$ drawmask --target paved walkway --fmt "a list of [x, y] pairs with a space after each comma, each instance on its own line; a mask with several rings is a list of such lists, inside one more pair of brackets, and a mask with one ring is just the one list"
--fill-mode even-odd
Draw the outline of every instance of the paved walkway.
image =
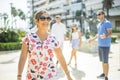
[[[100, 74], [102, 70], [101, 66], [101, 62], [100, 64], [97, 53], [91, 53], [77, 52], [77, 59], [78, 65], [76, 69], [74, 65], [74, 59], [72, 62], [70, 66], [68, 66], [68, 68], [72, 76], [73, 80], [103, 80], [101, 79], [97, 79], [96, 76]], [[0, 54], [0, 80], [16, 80], [17, 71], [17, 67], [20, 53], [20, 50], [16, 50], [18, 51], [7, 51], [6, 54], [2, 54], [6, 52], [1, 51]], [[115, 43], [113, 44], [112, 44], [111, 48], [111, 52], [109, 57], [110, 63], [109, 80], [120, 80], [120, 71], [117, 70], [120, 69], [120, 43], [118, 44], [119, 43]], [[71, 48], [68, 41], [65, 41], [65, 43], [63, 53], [65, 57], [66, 61], [67, 63], [68, 61], [70, 56], [71, 50]], [[58, 64], [58, 66], [59, 80], [66, 80], [65, 76], [62, 70], [59, 66]], [[25, 71], [26, 71], [24, 68], [23, 76], [23, 80], [25, 80]]]

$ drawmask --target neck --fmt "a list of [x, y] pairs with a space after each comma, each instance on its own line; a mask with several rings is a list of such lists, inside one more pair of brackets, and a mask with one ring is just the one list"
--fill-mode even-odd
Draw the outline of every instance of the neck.
[[103, 18], [99, 21], [102, 22], [104, 21], [104, 18]]
[[38, 29], [36, 33], [39, 35], [43, 35], [47, 34], [47, 31], [43, 29], [44, 30]]
[[48, 34], [46, 30], [42, 30], [38, 29], [39, 30], [35, 33], [39, 36], [40, 41], [42, 42], [47, 39]]
[[60, 24], [60, 22], [56, 22], [59, 24]]

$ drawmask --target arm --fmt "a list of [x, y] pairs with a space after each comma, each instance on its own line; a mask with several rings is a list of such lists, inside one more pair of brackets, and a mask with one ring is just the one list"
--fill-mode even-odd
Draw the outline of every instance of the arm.
[[80, 41], [79, 47], [81, 47], [82, 43], [82, 33], [80, 31], [78, 32]]
[[54, 34], [54, 29], [55, 31], [54, 26], [54, 25], [53, 23], [51, 30], [51, 34], [55, 35]]
[[65, 33], [64, 36], [64, 40], [67, 40], [67, 37]]
[[109, 34], [103, 34], [100, 36], [102, 40], [103, 39], [106, 38], [111, 37], [112, 33], [112, 29], [108, 29], [107, 32]]
[[87, 41], [89, 42], [87, 43], [90, 43], [97, 39], [98, 37], [97, 33], [96, 36], [95, 36]]
[[64, 30], [63, 28], [64, 34], [64, 40], [67, 40], [66, 28], [65, 24], [64, 26]]
[[18, 74], [17, 79], [20, 80], [21, 80], [21, 77], [23, 70], [27, 57], [27, 52], [28, 48], [27, 43], [26, 45], [23, 41], [22, 46], [21, 53], [18, 65]]
[[62, 53], [62, 50], [59, 48], [54, 48], [56, 56], [60, 64], [66, 75], [68, 79], [68, 80], [72, 80], [69, 73], [66, 63], [65, 59]]
[[106, 38], [109, 37], [111, 37], [112, 33], [112, 29], [109, 29], [107, 30], [108, 34], [106, 34]]

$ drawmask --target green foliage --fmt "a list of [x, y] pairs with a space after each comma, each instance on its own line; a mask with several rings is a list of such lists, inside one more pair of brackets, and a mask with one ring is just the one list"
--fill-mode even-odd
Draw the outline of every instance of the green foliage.
[[21, 48], [21, 46], [20, 42], [12, 42], [8, 43], [0, 43], [0, 51], [9, 50], [17, 50]]
[[85, 18], [86, 14], [85, 11], [79, 10], [77, 10], [75, 16], [79, 16], [83, 15]]
[[26, 32], [20, 29], [16, 32], [19, 34], [19, 37], [24, 37], [26, 33]]
[[114, 43], [116, 42], [117, 37], [112, 37], [112, 38], [111, 42]]
[[10, 30], [12, 29], [0, 28], [0, 51], [9, 50], [17, 50], [21, 48], [21, 42], [20, 44], [21, 41], [21, 37], [22, 39], [25, 35], [26, 34], [25, 31], [21, 30], [12, 30], [14, 29]]
[[12, 16], [16, 17], [18, 13], [17, 9], [15, 7], [11, 7], [11, 12]]
[[66, 36], [69, 40], [71, 36], [71, 28], [67, 28]]
[[21, 18], [19, 19], [26, 20], [26, 17], [24, 13], [21, 9], [18, 9], [18, 16]]
[[19, 36], [18, 33], [17, 33], [14, 31], [9, 29], [7, 30], [3, 30], [0, 34], [0, 42], [17, 42], [19, 40]]
[[114, 29], [111, 31], [114, 33], [120, 33], [120, 30]]
[[103, 5], [103, 8], [109, 9], [112, 8], [113, 3], [114, 5], [114, 0], [104, 0], [102, 1]]
[[76, 16], [81, 16], [81, 13], [83, 13], [79, 10], [76, 11]]
[[106, 9], [107, 13], [107, 18], [109, 18], [109, 10], [113, 7], [114, 1], [115, 0], [104, 0], [102, 1], [103, 5], [103, 9]]

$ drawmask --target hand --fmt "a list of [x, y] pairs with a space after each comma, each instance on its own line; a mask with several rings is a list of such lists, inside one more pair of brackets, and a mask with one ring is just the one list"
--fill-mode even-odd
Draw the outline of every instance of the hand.
[[22, 77], [17, 77], [17, 80], [22, 80]]
[[17, 80], [23, 80], [21, 78], [23, 77], [21, 75], [17, 75]]
[[68, 80], [72, 80], [71, 76], [70, 75], [68, 76], [67, 77]]
[[106, 36], [104, 32], [101, 36], [100, 34], [100, 38], [102, 39], [106, 38]]
[[81, 47], [81, 44], [79, 44], [78, 49], [82, 48]]
[[89, 38], [88, 43], [90, 43], [94, 40], [90, 39]]

